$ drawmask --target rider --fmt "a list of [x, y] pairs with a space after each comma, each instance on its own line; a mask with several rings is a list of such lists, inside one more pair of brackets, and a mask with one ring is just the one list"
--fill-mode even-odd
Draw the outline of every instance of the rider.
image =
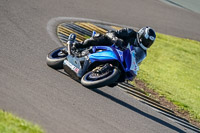
[[130, 28], [124, 28], [120, 30], [114, 31], [110, 31], [108, 32], [104, 35], [98, 33], [96, 34], [92, 37], [82, 42], [78, 43], [74, 43], [74, 47], [77, 48], [85, 48], [91, 46], [101, 46], [106, 45], [110, 46], [114, 44], [122, 48], [127, 47], [128, 44], [135, 46], [132, 48], [135, 50], [136, 56], [136, 63], [138, 64], [142, 62], [146, 56], [147, 54], [146, 52], [149, 47], [154, 43], [156, 36], [156, 34], [154, 30], [150, 27], [147, 26], [142, 28], [137, 32]]

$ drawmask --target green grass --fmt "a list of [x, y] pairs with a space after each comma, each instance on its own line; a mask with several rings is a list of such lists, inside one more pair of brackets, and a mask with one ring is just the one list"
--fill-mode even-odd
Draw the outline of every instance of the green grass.
[[166, 35], [161, 34], [157, 34], [157, 38], [154, 45], [148, 50], [148, 55], [147, 57], [140, 66], [139, 75], [138, 73], [138, 78], [146, 83], [148, 87], [153, 89], [162, 95], [164, 95], [167, 99], [171, 101], [182, 109], [189, 111], [191, 115], [191, 117], [196, 119], [200, 122], [200, 42], [187, 39], [184, 39]]
[[1, 110], [0, 111], [0, 133], [43, 133], [44, 131], [38, 126], [26, 121], [19, 118], [9, 113], [5, 112]]

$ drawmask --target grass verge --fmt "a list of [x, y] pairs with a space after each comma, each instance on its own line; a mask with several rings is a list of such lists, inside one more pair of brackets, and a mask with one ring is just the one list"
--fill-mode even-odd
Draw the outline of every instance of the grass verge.
[[0, 111], [0, 133], [43, 133], [44, 131], [37, 125], [35, 125], [31, 123], [21, 119], [9, 113], [5, 112], [1, 110]]
[[154, 45], [148, 50], [148, 56], [140, 66], [138, 77], [141, 80], [146, 83], [147, 87], [151, 88], [157, 92], [162, 96], [165, 96], [168, 100], [172, 102], [179, 107], [180, 110], [184, 110], [189, 112], [191, 118], [196, 120], [200, 122], [200, 82], [199, 83], [200, 75], [200, 42], [192, 40], [179, 38], [167, 35], [157, 34], [157, 38]]

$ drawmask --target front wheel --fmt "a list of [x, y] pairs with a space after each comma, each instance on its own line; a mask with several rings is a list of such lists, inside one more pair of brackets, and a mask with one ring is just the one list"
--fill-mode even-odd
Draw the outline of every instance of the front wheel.
[[65, 60], [66, 56], [66, 54], [61, 51], [64, 49], [66, 49], [66, 47], [61, 47], [57, 48], [49, 53], [47, 56], [46, 61], [47, 59], [47, 65], [52, 68], [55, 69], [63, 69], [63, 61]]
[[94, 71], [91, 71], [87, 73], [82, 77], [81, 82], [83, 86], [90, 88], [97, 88], [112, 84], [113, 83], [118, 80], [118, 79], [120, 75], [120, 70], [118, 68], [112, 67], [111, 69], [103, 73], [99, 74]]

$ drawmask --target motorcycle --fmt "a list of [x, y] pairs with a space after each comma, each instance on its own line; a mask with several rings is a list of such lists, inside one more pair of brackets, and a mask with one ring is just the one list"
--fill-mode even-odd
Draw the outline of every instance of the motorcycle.
[[[88, 88], [97, 88], [102, 87], [107, 85], [112, 87], [116, 85], [120, 82], [124, 82], [126, 80], [133, 80], [137, 74], [138, 69], [138, 65], [136, 63], [135, 55], [135, 51], [133, 50], [133, 46], [128, 45], [126, 49], [122, 49], [114, 44], [111, 46], [92, 46], [88, 48], [82, 49], [73, 49], [72, 46], [76, 38], [76, 34], [70, 34], [67, 42], [68, 46], [59, 47], [52, 51], [47, 55], [47, 65], [54, 69], [64, 69], [64, 71], [70, 75], [70, 77], [81, 82], [82, 85]], [[95, 33], [93, 31], [93, 36]]]

